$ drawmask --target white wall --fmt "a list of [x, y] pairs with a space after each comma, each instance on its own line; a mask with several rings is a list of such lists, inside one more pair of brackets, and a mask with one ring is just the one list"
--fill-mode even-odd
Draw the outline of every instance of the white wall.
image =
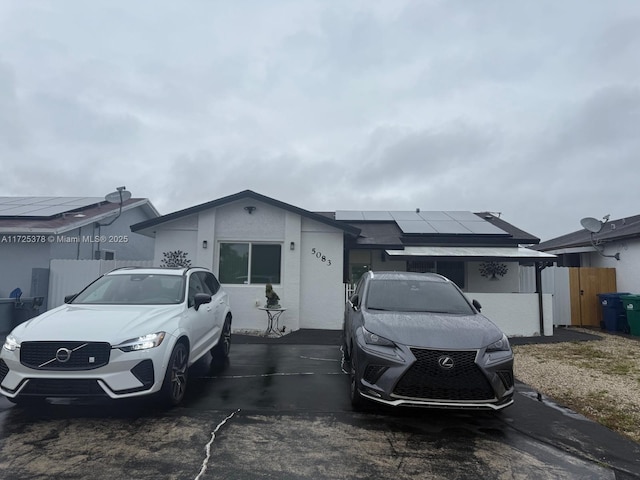
[[[482, 306], [482, 313], [494, 322], [508, 336], [540, 336], [540, 328], [538, 295], [519, 293], [515, 294], [477, 293], [464, 293], [470, 300], [475, 299], [479, 301]], [[553, 315], [552, 296], [548, 294], [543, 294], [544, 332], [545, 336], [553, 335]]]
[[592, 267], [615, 268], [617, 288], [618, 292], [628, 292], [636, 294], [640, 293], [640, 275], [637, 274], [640, 269], [640, 239], [633, 239], [622, 242], [618, 242], [607, 244], [604, 253], [607, 255], [620, 254], [620, 261], [610, 257], [604, 257], [596, 253], [583, 254], [581, 259], [583, 267]]
[[198, 234], [198, 218], [197, 214], [191, 215], [166, 224], [159, 228], [156, 233], [154, 255], [154, 266], [160, 266], [164, 257], [162, 253], [180, 250], [188, 254], [187, 259], [191, 260], [192, 266], [200, 266], [195, 262], [198, 258], [197, 244]]
[[494, 279], [483, 277], [480, 273], [480, 267], [483, 262], [468, 262], [466, 271], [467, 281], [465, 291], [492, 293], [502, 293], [506, 292], [515, 293], [520, 293], [520, 275], [519, 271], [520, 265], [516, 262], [497, 262], [504, 264], [507, 268], [507, 272], [503, 277], [498, 276]]
[[342, 329], [344, 301], [343, 268], [343, 232], [307, 218], [303, 218], [302, 225], [301, 252], [301, 277], [300, 328]]

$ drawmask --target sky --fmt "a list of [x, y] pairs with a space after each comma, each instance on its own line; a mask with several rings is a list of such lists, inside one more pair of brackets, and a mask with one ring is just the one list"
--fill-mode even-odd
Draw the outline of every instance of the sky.
[[490, 211], [544, 241], [580, 229], [580, 218], [610, 215], [612, 220], [640, 213], [640, 3], [635, 0], [438, 1], [428, 0], [232, 0], [0, 0], [0, 196], [103, 196], [124, 185], [134, 196], [148, 198], [162, 215], [249, 189], [310, 211], [361, 210], [447, 210]]

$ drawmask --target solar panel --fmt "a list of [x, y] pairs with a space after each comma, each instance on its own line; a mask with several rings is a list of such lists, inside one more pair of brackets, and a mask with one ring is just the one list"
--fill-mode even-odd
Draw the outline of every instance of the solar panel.
[[335, 215], [335, 219], [339, 221], [360, 221], [364, 220], [364, 215], [362, 211], [336, 211]]
[[479, 218], [479, 221], [465, 221], [459, 222], [467, 228], [472, 232], [476, 234], [506, 234], [506, 232], [494, 225], [489, 222]]
[[417, 214], [425, 220], [429, 221], [434, 220], [440, 220], [442, 221], [447, 220], [451, 220], [451, 217], [446, 214], [445, 212], [441, 211], [421, 211]]
[[355, 210], [353, 211], [336, 211], [336, 220], [341, 221], [394, 221], [404, 234], [477, 234], [508, 235], [506, 232], [470, 211], [365, 211]]
[[424, 219], [417, 212], [413, 211], [391, 211], [390, 214], [395, 221], [421, 221]]
[[454, 220], [449, 220], [447, 221], [431, 221], [429, 222], [436, 231], [437, 233], [444, 234], [469, 234], [473, 233], [473, 232], [460, 223]]
[[0, 216], [25, 217], [49, 217], [61, 214], [69, 211], [97, 204], [105, 200], [101, 197], [0, 197]]
[[393, 218], [390, 212], [386, 211], [362, 211], [365, 220], [370, 221], [393, 221]]
[[483, 219], [473, 213], [469, 211], [445, 211], [444, 213], [454, 220], [461, 221], [483, 221]]
[[397, 225], [401, 229], [403, 233], [408, 234], [420, 234], [439, 233], [436, 229], [427, 222], [423, 220], [416, 221], [408, 220], [396, 220]]

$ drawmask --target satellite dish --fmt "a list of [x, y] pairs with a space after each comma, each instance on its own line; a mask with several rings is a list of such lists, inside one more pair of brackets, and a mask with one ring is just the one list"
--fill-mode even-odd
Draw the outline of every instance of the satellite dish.
[[597, 233], [601, 231], [603, 224], [600, 220], [591, 217], [587, 217], [580, 221], [581, 225], [587, 230], [593, 233]]
[[119, 204], [131, 198], [131, 192], [124, 190], [125, 187], [120, 187], [114, 192], [110, 193], [105, 196], [105, 201], [112, 203]]

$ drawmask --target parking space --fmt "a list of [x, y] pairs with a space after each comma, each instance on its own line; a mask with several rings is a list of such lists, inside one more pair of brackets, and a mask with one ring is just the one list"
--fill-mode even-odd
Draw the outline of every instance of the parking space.
[[640, 451], [638, 445], [546, 400], [519, 383], [515, 405], [500, 413], [440, 411], [414, 409], [392, 410], [374, 407], [362, 412], [352, 412], [348, 399], [348, 377], [343, 373], [341, 349], [334, 345], [235, 344], [228, 365], [201, 361], [191, 369], [188, 395], [183, 406], [169, 410], [158, 409], [143, 401], [103, 405], [52, 405], [36, 411], [18, 409], [2, 399], [0, 405], [0, 477], [18, 479], [50, 478], [223, 479], [283, 479], [448, 478], [465, 479], [490, 478], [589, 479], [640, 478]]

